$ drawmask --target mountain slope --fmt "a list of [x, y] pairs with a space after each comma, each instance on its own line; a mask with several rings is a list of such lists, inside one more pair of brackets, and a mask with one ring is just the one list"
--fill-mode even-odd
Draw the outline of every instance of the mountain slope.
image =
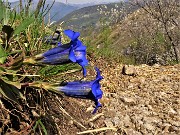
[[[90, 6], [97, 5], [97, 3], [93, 3], [92, 1], [92, 3], [82, 4], [66, 4], [61, 2], [61, 0], [58, 1], [56, 0], [54, 4], [50, 10], [51, 21], [58, 21], [68, 14], [71, 13], [71, 12], [81, 8]], [[14, 1], [16, 2], [10, 2], [12, 8], [16, 8], [17, 12], [19, 9], [19, 1]], [[38, 2], [38, 0], [35, 0], [32, 2], [32, 6], [31, 8], [33, 11], [36, 7]], [[45, 7], [48, 7], [46, 6], [50, 7], [52, 5], [53, 1], [51, 0], [47, 0], [45, 4]], [[23, 0], [23, 6], [25, 6], [25, 2]], [[48, 16], [47, 14], [46, 19]], [[47, 19], [46, 20], [47, 22]]]
[[[178, 44], [180, 39], [179, 30], [180, 25], [178, 24], [174, 25], [174, 21], [179, 23], [180, 19], [179, 8], [174, 6], [174, 17], [170, 15], [168, 27], [165, 28], [163, 23], [150, 14], [148, 14], [145, 10], [141, 8], [132, 13], [127, 16], [117, 24], [106, 28], [99, 32], [99, 33], [95, 31], [89, 36], [88, 40], [89, 48], [94, 49], [91, 51], [97, 53], [104, 57], [113, 59], [117, 58], [118, 61], [134, 64], [141, 64], [143, 63], [151, 65], [155, 64], [155, 63], [164, 65], [168, 64], [172, 64], [175, 62], [176, 58], [174, 51], [172, 47], [171, 40], [176, 44], [176, 49], [180, 51], [180, 44]], [[170, 40], [168, 36], [167, 37], [166, 28], [170, 34]], [[173, 22], [169, 22], [171, 18], [173, 18]], [[156, 10], [157, 14], [158, 16], [158, 12]], [[165, 15], [168, 17], [168, 14]]]
[[119, 15], [119, 19], [121, 19], [126, 15], [121, 11], [126, 10], [126, 13], [132, 12], [137, 8], [131, 8], [131, 7], [128, 3], [124, 3], [120, 2], [122, 3], [117, 3], [103, 4], [86, 7], [82, 8], [72, 12], [64, 17], [57, 22], [60, 23], [64, 21], [64, 27], [70, 27], [74, 29], [85, 29], [88, 27], [98, 27], [103, 23], [107, 24], [111, 22], [113, 18], [116, 14], [118, 12], [122, 12], [121, 14], [117, 14]]

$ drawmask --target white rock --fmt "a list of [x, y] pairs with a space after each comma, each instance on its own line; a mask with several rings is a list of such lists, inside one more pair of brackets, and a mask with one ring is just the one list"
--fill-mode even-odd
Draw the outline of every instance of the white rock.
[[134, 66], [132, 65], [125, 65], [124, 67], [123, 65], [122, 73], [126, 75], [135, 75], [136, 74], [136, 70]]

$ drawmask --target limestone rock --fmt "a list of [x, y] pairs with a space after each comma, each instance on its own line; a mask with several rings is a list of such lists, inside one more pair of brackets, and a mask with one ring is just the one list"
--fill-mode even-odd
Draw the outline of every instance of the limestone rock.
[[136, 70], [134, 66], [132, 65], [125, 65], [124, 67], [123, 65], [122, 74], [124, 75], [135, 76], [136, 74]]

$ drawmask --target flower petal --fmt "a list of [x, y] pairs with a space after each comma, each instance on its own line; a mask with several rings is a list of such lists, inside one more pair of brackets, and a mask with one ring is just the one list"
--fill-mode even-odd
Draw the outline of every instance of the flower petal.
[[77, 39], [80, 35], [80, 33], [79, 32], [75, 32], [69, 29], [65, 30], [64, 31], [65, 35], [66, 35], [73, 41]]
[[102, 97], [103, 93], [101, 89], [100, 88], [99, 80], [96, 80], [92, 85], [92, 92], [96, 100], [97, 99], [103, 98]]
[[101, 75], [100, 70], [96, 67], [95, 66], [96, 74], [97, 72], [96, 79], [100, 80], [98, 79], [102, 80], [103, 78]]
[[93, 112], [91, 113], [94, 114], [96, 113], [98, 108], [102, 106], [99, 101], [96, 101], [95, 106], [96, 104], [96, 106]]
[[66, 44], [56, 47], [53, 48], [49, 50], [42, 54], [44, 57], [51, 55], [53, 55], [57, 53], [59, 53], [69, 48], [70, 48], [71, 44]]
[[86, 50], [86, 46], [79, 40], [77, 40], [76, 43], [76, 50]]
[[87, 75], [87, 71], [85, 67], [86, 66], [82, 66], [83, 72], [83, 76], [86, 76]]
[[74, 51], [74, 48], [71, 46], [69, 53], [69, 58], [72, 62], [76, 62], [77, 61], [76, 58]]
[[76, 59], [77, 62], [79, 63], [84, 62], [80, 65], [87, 65], [86, 52], [85, 50], [78, 50], [80, 51], [76, 50], [74, 52]]
[[65, 51], [58, 53], [52, 54], [54, 55], [50, 55], [46, 57], [44, 57], [41, 61], [41, 63], [45, 64], [49, 64], [53, 65], [58, 64], [69, 63], [70, 62], [69, 57], [69, 49], [66, 49]]
[[57, 43], [58, 46], [62, 46], [63, 44], [60, 42]]
[[99, 81], [103, 79], [104, 78], [100, 75], [100, 71], [96, 66], [95, 69], [97, 73], [96, 78], [92, 83], [92, 93], [94, 97], [94, 99], [96, 106], [95, 110], [93, 112], [94, 114], [97, 110], [97, 108], [101, 106], [101, 105], [98, 100], [99, 99], [101, 99], [103, 94], [102, 90], [99, 88], [101, 87]]
[[87, 81], [82, 82], [80, 81], [77, 81], [73, 82], [68, 82], [64, 84], [66, 85], [62, 85], [57, 88], [58, 90], [62, 92], [67, 96], [69, 96], [77, 98], [87, 98], [88, 96], [91, 92], [91, 83]]

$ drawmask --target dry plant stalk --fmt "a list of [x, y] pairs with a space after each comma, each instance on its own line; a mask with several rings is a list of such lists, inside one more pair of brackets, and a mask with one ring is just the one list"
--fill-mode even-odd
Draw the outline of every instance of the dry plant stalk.
[[108, 130], [118, 131], [117, 130], [115, 127], [104, 127], [102, 128], [92, 130], [82, 131], [84, 132], [79, 132], [77, 133], [78, 135], [90, 133], [103, 131]]
[[104, 116], [104, 113], [100, 113], [94, 116], [90, 119], [89, 118], [88, 122], [92, 122], [96, 120], [102, 116]]

